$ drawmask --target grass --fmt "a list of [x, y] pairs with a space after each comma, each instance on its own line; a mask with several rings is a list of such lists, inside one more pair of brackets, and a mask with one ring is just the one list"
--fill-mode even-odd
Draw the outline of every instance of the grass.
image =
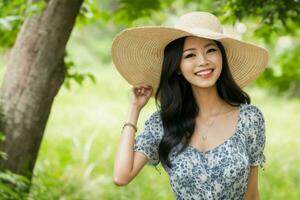
[[[31, 199], [47, 200], [51, 199], [98, 200], [157, 199], [174, 199], [169, 183], [168, 177], [160, 165], [161, 176], [152, 166], [146, 166], [134, 180], [126, 187], [115, 186], [112, 181], [113, 164], [122, 126], [124, 122], [129, 104], [128, 99], [129, 86], [111, 64], [103, 64], [98, 60], [96, 44], [101, 48], [98, 52], [109, 52], [110, 42], [105, 41], [105, 46], [92, 37], [85, 40], [75, 34], [75, 41], [69, 45], [69, 53], [76, 63], [87, 68], [80, 70], [93, 72], [97, 80], [96, 85], [87, 80], [81, 87], [73, 83], [70, 90], [62, 88], [55, 99], [43, 139], [35, 169]], [[265, 117], [267, 142], [265, 152], [267, 160], [264, 171], [260, 171], [259, 178], [259, 184], [261, 199], [266, 200], [270, 199], [274, 200], [281, 199], [293, 200], [300, 199], [300, 173], [298, 169], [300, 165], [300, 122], [300, 99], [287, 99], [270, 95], [265, 91], [250, 86], [246, 91], [251, 95], [253, 104], [259, 107], [263, 112]], [[143, 130], [143, 123], [156, 108], [153, 99], [143, 108], [138, 123], [139, 130]], [[93, 48], [92, 56], [88, 50], [90, 44]], [[81, 40], [76, 40], [77, 36]], [[1, 73], [3, 77], [3, 67]]]

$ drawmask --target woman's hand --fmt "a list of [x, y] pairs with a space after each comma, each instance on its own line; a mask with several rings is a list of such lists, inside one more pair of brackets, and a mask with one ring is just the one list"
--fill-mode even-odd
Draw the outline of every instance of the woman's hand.
[[147, 103], [150, 98], [153, 91], [152, 87], [148, 85], [144, 85], [142, 84], [140, 85], [136, 85], [131, 88], [130, 95], [130, 101], [131, 105], [138, 107], [140, 109], [142, 109]]

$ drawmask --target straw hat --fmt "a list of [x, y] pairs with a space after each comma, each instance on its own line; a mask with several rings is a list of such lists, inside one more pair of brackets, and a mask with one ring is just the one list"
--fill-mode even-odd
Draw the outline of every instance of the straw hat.
[[168, 43], [176, 39], [187, 36], [196, 36], [220, 41], [224, 46], [226, 53], [230, 70], [234, 79], [238, 85], [242, 88], [249, 84], [252, 80], [256, 79], [259, 75], [266, 68], [268, 60], [268, 51], [263, 48], [231, 37], [223, 33], [223, 29], [217, 17], [210, 13], [206, 12], [190, 12], [180, 17], [178, 21], [174, 27], [154, 26], [139, 27], [126, 29], [117, 35], [114, 40], [112, 46], [112, 60], [120, 74], [132, 85], [141, 84], [141, 83], [151, 85], [153, 89], [152, 97], [154, 95], [159, 84], [162, 65], [163, 61], [164, 49]]

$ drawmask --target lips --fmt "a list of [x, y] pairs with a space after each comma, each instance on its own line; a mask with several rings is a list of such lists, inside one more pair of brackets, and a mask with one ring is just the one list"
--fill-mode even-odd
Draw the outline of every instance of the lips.
[[193, 74], [197, 75], [203, 75], [208, 74], [214, 71], [214, 69], [213, 68], [209, 68], [207, 69], [203, 69], [198, 71]]

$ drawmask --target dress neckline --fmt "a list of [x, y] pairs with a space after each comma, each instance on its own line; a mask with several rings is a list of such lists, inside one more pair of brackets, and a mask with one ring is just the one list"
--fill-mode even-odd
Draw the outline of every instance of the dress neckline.
[[204, 152], [205, 151], [202, 151], [195, 147], [190, 144], [189, 144], [186, 146], [193, 150], [201, 154], [205, 154], [204, 155], [208, 154], [217, 150], [223, 146], [231, 140], [236, 136], [238, 132], [238, 128], [241, 120], [241, 112], [243, 103], [242, 105], [242, 102], [239, 106], [238, 119], [235, 126], [235, 129], [232, 135], [228, 138], [218, 145]]

